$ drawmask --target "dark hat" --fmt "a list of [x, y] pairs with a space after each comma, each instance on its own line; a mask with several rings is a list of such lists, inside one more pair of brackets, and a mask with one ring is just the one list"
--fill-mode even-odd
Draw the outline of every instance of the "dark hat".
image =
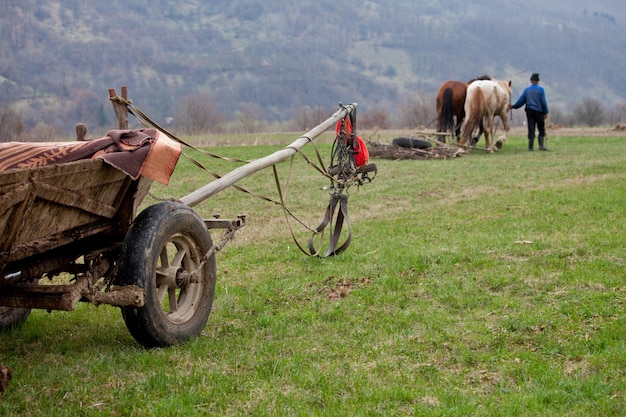
[[533, 81], [540, 81], [539, 74], [537, 73], [533, 73], [531, 76], [530, 80]]

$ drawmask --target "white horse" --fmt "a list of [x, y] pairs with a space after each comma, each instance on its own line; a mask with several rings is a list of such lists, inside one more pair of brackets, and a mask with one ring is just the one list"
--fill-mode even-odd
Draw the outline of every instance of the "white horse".
[[[459, 144], [469, 146], [468, 143], [474, 131], [484, 126], [484, 133], [487, 152], [492, 153], [495, 148], [499, 149], [504, 141], [506, 141], [506, 135], [509, 129], [507, 113], [509, 108], [511, 93], [511, 81], [491, 80], [480, 80], [472, 82], [468, 87], [465, 104], [465, 111], [466, 115]], [[494, 120], [495, 116], [499, 116], [504, 126], [504, 134], [499, 138], [497, 142], [491, 143], [495, 130], [495, 125]]]

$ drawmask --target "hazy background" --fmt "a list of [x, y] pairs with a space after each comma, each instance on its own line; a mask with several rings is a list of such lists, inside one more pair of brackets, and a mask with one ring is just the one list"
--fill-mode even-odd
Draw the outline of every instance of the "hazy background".
[[207, 125], [197, 130], [223, 130], [237, 122], [239, 130], [303, 129], [322, 113], [326, 116], [341, 102], [358, 102], [360, 114], [371, 123], [391, 127], [411, 127], [432, 122], [435, 92], [446, 79], [466, 80], [484, 74], [513, 81], [513, 101], [527, 84], [531, 72], [540, 72], [555, 122], [569, 123], [583, 105], [601, 106], [604, 122], [622, 122], [626, 117], [626, 1], [528, 0], [521, 2], [494, 0], [368, 0], [280, 0], [264, 1], [242, 0], [179, 1], [151, 0], [1, 0], [0, 5], [0, 115], [19, 116], [25, 130], [47, 125], [69, 133], [77, 122], [84, 122], [94, 129], [110, 127], [115, 121], [108, 99], [108, 89], [127, 85], [133, 102], [159, 122], [193, 134], [183, 120], [194, 109], [206, 115]]

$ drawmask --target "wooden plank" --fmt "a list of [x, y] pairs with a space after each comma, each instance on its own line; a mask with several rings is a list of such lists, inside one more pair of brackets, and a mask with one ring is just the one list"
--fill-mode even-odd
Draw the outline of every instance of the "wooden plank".
[[0, 210], [2, 211], [7, 210], [11, 208], [24, 200], [29, 193], [32, 192], [33, 188], [31, 182], [23, 182], [25, 183], [13, 184], [9, 187], [5, 187], [2, 191], [4, 192], [0, 197]]
[[10, 226], [5, 232], [1, 243], [0, 244], [0, 250], [8, 250], [13, 244], [19, 234], [20, 231], [24, 229], [24, 219], [28, 214], [34, 199], [34, 193], [32, 192], [34, 188], [31, 184], [27, 184], [28, 186], [23, 200], [19, 203], [14, 205], [16, 207], [8, 216], [7, 224]]
[[62, 183], [64, 188], [78, 190], [120, 181], [128, 175], [113, 167], [100, 158], [89, 159], [62, 164], [52, 165], [30, 170], [30, 177], [39, 182], [50, 182], [58, 186]]
[[0, 172], [0, 192], [2, 192], [3, 188], [2, 186], [26, 182], [30, 176], [30, 172], [27, 170], [12, 170], [8, 171]]
[[9, 248], [22, 225], [22, 220], [18, 217], [23, 216], [23, 211], [20, 211], [21, 204], [27, 199], [28, 195], [32, 192], [33, 188], [31, 183], [22, 183], [9, 188], [6, 193], [0, 196], [0, 234], [3, 238], [0, 242], [0, 252]]
[[39, 309], [60, 310], [72, 311], [75, 307], [82, 297], [83, 292], [89, 287], [89, 280], [85, 277], [81, 277], [75, 283], [66, 285], [25, 285], [15, 286], [4, 290], [0, 295], [0, 305], [8, 307], [35, 308]]
[[82, 189], [90, 187], [119, 181], [128, 176], [121, 171], [107, 164], [104, 160], [98, 158], [96, 159], [89, 159], [66, 163], [46, 166], [30, 169], [23, 169], [0, 172], [0, 195], [15, 184], [24, 183], [32, 179], [39, 181], [49, 182], [59, 186], [59, 184], [66, 184], [64, 180], [69, 178], [70, 181], [65, 188], [74, 189]]
[[112, 218], [116, 212], [116, 207], [106, 204], [106, 202], [93, 199], [89, 197], [84, 193], [65, 189], [48, 184], [36, 182], [35, 187], [36, 197], [68, 207], [74, 207], [95, 215], [107, 218]]
[[[111, 222], [94, 222], [69, 230], [64, 230], [61, 232], [35, 239], [15, 241], [9, 252], [0, 252], [0, 264], [23, 259], [36, 255], [38, 255], [71, 243], [84, 238], [101, 233], [108, 233], [114, 228]], [[109, 242], [102, 242], [103, 247], [111, 243]]]
[[418, 132], [414, 132], [418, 135], [423, 135], [442, 136], [452, 136], [453, 134], [449, 132], [445, 132], [427, 131], [416, 131]]

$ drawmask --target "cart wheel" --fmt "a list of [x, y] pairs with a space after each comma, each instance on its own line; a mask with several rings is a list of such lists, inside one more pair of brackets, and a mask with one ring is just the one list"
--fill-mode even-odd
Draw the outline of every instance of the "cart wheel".
[[142, 308], [122, 307], [123, 318], [132, 336], [145, 347], [162, 347], [185, 341], [200, 334], [210, 315], [216, 283], [216, 265], [214, 252], [203, 265], [201, 260], [213, 245], [211, 238], [203, 220], [189, 207], [181, 203], [163, 202], [149, 207], [138, 216], [126, 237], [120, 253], [118, 276], [123, 285], [137, 285], [145, 290], [145, 304]]
[[23, 323], [27, 319], [31, 312], [31, 308], [5, 307], [0, 307], [0, 331], [10, 329], [17, 327]]

